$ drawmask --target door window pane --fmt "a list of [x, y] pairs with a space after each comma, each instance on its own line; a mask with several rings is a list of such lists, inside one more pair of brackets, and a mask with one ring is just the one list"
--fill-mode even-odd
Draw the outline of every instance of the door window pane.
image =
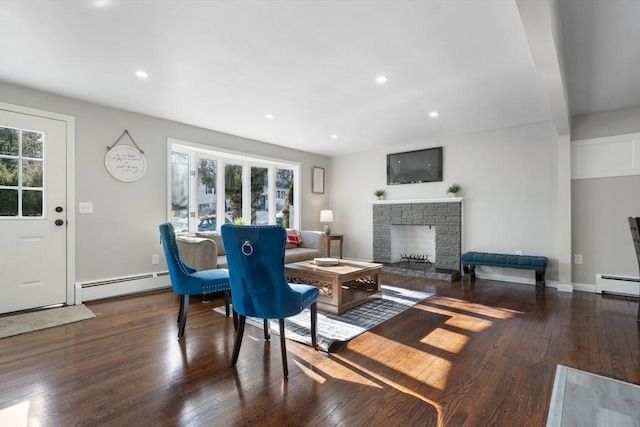
[[18, 216], [18, 190], [0, 189], [0, 216]]
[[242, 185], [243, 181], [242, 174], [242, 165], [233, 165], [229, 164], [225, 166], [225, 222], [232, 222], [241, 218], [242, 218]]
[[216, 230], [216, 215], [217, 197], [216, 192], [217, 164], [214, 160], [198, 158], [198, 193], [197, 197], [198, 209], [198, 231], [211, 231]]
[[259, 167], [251, 167], [251, 224], [263, 225], [268, 224], [269, 220], [268, 215], [268, 169]]
[[17, 156], [19, 153], [19, 130], [11, 128], [4, 127], [0, 127], [0, 155], [4, 155]]
[[277, 224], [287, 228], [292, 227], [294, 223], [293, 213], [294, 214], [293, 204], [294, 184], [294, 174], [292, 169], [276, 169], [276, 192], [277, 196], [276, 203], [276, 218]]
[[0, 158], [0, 185], [5, 186], [18, 186], [18, 167], [19, 163], [17, 159], [5, 158]]
[[22, 157], [25, 157], [37, 159], [43, 159], [43, 144], [44, 136], [42, 132], [23, 131], [22, 136]]
[[189, 193], [189, 156], [185, 154], [176, 152], [172, 152], [171, 181], [171, 210], [172, 224], [177, 232], [188, 232]]
[[22, 183], [23, 187], [43, 187], [43, 162], [39, 161], [29, 160], [23, 160], [23, 172]]
[[37, 217], [42, 216], [43, 200], [42, 201], [43, 195], [42, 191], [36, 190], [24, 190], [22, 193], [22, 215], [26, 217]]

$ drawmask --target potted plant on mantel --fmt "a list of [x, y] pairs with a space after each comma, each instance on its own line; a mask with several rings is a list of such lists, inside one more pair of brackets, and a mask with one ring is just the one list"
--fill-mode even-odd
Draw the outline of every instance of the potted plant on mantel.
[[381, 200], [383, 199], [386, 192], [382, 189], [377, 189], [379, 190], [375, 190], [373, 194], [379, 199], [377, 200]]
[[455, 183], [451, 185], [450, 185], [448, 189], [447, 188], [447, 193], [452, 195], [453, 197], [457, 197], [457, 193], [461, 190], [461, 186], [459, 184]]

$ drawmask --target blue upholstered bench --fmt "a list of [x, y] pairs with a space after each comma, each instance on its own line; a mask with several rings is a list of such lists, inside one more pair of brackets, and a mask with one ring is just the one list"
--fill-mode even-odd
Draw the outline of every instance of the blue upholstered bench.
[[536, 286], [545, 286], [545, 272], [548, 261], [548, 258], [543, 256], [517, 255], [502, 254], [479, 252], [467, 252], [461, 255], [461, 260], [463, 267], [465, 279], [469, 276], [470, 280], [475, 280], [475, 267], [479, 265], [497, 267], [534, 270], [536, 277]]

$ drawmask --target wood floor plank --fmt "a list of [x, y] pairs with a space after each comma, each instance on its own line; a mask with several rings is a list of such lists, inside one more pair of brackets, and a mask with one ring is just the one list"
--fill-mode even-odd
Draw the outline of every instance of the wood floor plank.
[[71, 425], [223, 425], [227, 426], [372, 425], [466, 426], [489, 425], [545, 426], [557, 363], [640, 385], [640, 346], [637, 299], [577, 292], [563, 293], [550, 288], [538, 293], [533, 286], [477, 279], [475, 283], [433, 281], [382, 274], [382, 284], [432, 292], [434, 296], [356, 338], [335, 354], [325, 354], [298, 343], [287, 341], [289, 379], [283, 380], [279, 338], [265, 343], [261, 329], [248, 324], [236, 368], [229, 366], [234, 339], [233, 320], [212, 310], [223, 303], [221, 296], [206, 304], [192, 297], [184, 339], [177, 341], [178, 298], [170, 290], [88, 303], [97, 318], [0, 340], [0, 417], [27, 404], [26, 425], [66, 426]]

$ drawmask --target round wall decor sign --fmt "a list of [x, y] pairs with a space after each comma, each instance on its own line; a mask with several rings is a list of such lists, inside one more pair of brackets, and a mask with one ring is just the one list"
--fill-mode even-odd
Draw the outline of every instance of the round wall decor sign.
[[121, 145], [112, 148], [108, 151], [105, 160], [105, 166], [109, 173], [115, 178], [124, 182], [133, 182], [138, 180], [144, 176], [147, 167], [145, 157], [138, 149], [131, 146]]

